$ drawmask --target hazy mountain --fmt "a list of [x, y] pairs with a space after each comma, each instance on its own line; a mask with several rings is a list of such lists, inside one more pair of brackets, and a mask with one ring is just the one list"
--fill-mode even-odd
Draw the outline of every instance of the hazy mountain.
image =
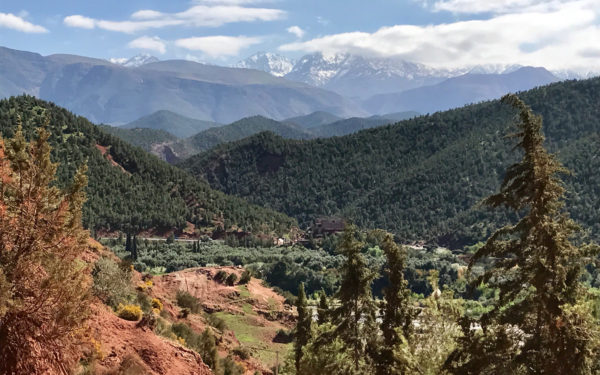
[[419, 116], [420, 114], [419, 112], [413, 111], [402, 111], [404, 112], [386, 113], [388, 114], [370, 116], [372, 117], [369, 118], [383, 118], [395, 121], [400, 121], [408, 119]]
[[277, 54], [266, 52], [259, 52], [235, 64], [233, 67], [260, 70], [271, 74], [278, 77], [283, 77], [291, 71], [294, 65], [294, 61], [286, 57]]
[[330, 113], [322, 111], [318, 111], [307, 115], [290, 118], [284, 121], [289, 122], [302, 126], [304, 128], [310, 128], [328, 124], [341, 120], [341, 118]]
[[392, 94], [383, 94], [374, 96], [364, 101], [364, 108], [371, 113], [383, 113], [395, 111], [417, 111], [421, 113], [431, 113], [458, 107], [468, 104], [498, 98], [507, 93], [527, 90], [539, 86], [558, 81], [558, 78], [544, 68], [523, 67], [515, 71], [504, 74], [475, 74], [469, 73], [461, 76], [448, 79], [438, 84]]
[[212, 127], [223, 125], [215, 122], [192, 119], [167, 110], [161, 110], [140, 118], [134, 121], [122, 126], [122, 128], [130, 129], [137, 128], [146, 128], [166, 131], [174, 135], [179, 138], [186, 138]]
[[357, 55], [343, 54], [325, 55], [321, 53], [314, 53], [303, 57], [295, 64], [293, 70], [284, 77], [289, 79], [328, 89], [349, 97], [356, 97], [365, 98], [376, 94], [397, 92], [409, 89], [437, 83], [447, 78], [459, 74], [452, 71], [434, 69], [421, 64], [412, 63], [396, 58], [369, 58]]
[[306, 131], [296, 124], [276, 121], [262, 116], [253, 116], [236, 121], [230, 124], [204, 130], [195, 135], [185, 139], [168, 143], [154, 148], [153, 151], [156, 155], [168, 161], [172, 161], [174, 157], [178, 159], [184, 159], [200, 152], [208, 150], [220, 144], [239, 140], [256, 134], [262, 132], [267, 131], [288, 139], [307, 139], [314, 138], [313, 134]]
[[116, 64], [121, 65], [127, 67], [138, 67], [147, 64], [160, 61], [159, 59], [155, 57], [148, 54], [140, 54], [129, 58], [113, 58], [109, 59], [110, 62]]
[[285, 80], [257, 70], [221, 67], [180, 60], [162, 61], [129, 68], [103, 60], [67, 55], [42, 56], [38, 54], [18, 51], [2, 48], [0, 52], [0, 79], [2, 96], [16, 95], [26, 92], [54, 102], [78, 114], [84, 115], [93, 121], [115, 124], [123, 124], [160, 110], [169, 110], [191, 118], [227, 123], [252, 115], [260, 115], [277, 119], [282, 119], [322, 110], [346, 117], [366, 114], [354, 103], [338, 94], [301, 83]]

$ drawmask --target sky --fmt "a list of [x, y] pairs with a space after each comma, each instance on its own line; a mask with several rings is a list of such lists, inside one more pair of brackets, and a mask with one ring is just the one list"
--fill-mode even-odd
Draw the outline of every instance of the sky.
[[554, 70], [571, 70], [583, 74], [600, 71], [600, 0], [179, 0], [112, 0], [92, 1], [70, 0], [0, 0], [0, 46], [45, 54], [66, 53], [101, 58], [127, 58], [144, 52], [162, 59], [186, 59], [224, 65], [232, 64], [258, 51], [268, 51], [296, 58], [308, 53], [321, 52], [325, 54], [346, 53], [380, 57], [397, 57], [439, 68], [455, 68], [485, 64], [513, 64], [541, 66]]

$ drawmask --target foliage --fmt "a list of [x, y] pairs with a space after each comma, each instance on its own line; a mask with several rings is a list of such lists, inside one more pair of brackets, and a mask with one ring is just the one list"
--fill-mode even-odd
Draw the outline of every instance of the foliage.
[[159, 312], [163, 310], [163, 303], [157, 298], [153, 298], [151, 302], [152, 306], [152, 308], [158, 310]]
[[248, 270], [244, 270], [240, 278], [239, 283], [240, 284], [244, 285], [249, 283], [251, 279], [251, 274]]
[[93, 281], [92, 292], [105, 303], [115, 309], [120, 303], [124, 303], [130, 297], [133, 292], [131, 286], [131, 270], [118, 264], [110, 258], [103, 257], [96, 262], [92, 271]]
[[[88, 315], [91, 280], [86, 266], [80, 259], [87, 246], [88, 233], [83, 230], [81, 223], [82, 209], [85, 199], [84, 190], [87, 182], [85, 165], [73, 173], [73, 182], [61, 190], [56, 185], [57, 164], [51, 162], [48, 125], [38, 129], [36, 138], [28, 144], [19, 125], [12, 138], [5, 143], [0, 137], [0, 374], [25, 374], [59, 372], [75, 360], [68, 353], [72, 352]], [[0, 129], [4, 123], [0, 119]]]
[[[497, 101], [492, 101], [419, 117], [341, 137], [304, 141], [286, 140], [266, 132], [234, 143], [222, 145], [184, 161], [181, 166], [195, 175], [206, 178], [212, 187], [295, 217], [304, 226], [308, 226], [316, 217], [338, 215], [350, 219], [363, 228], [380, 228], [393, 232], [406, 241], [430, 241], [455, 249], [478, 242], [490, 236], [497, 228], [514, 219], [515, 215], [507, 210], [489, 211], [477, 204], [500, 186], [503, 166], [515, 161], [515, 155], [510, 146], [500, 140], [496, 134], [503, 131], [511, 116], [511, 112]], [[566, 181], [570, 191], [577, 192], [567, 196], [570, 214], [587, 229], [582, 235], [600, 239], [600, 211], [596, 205], [597, 187], [600, 183], [599, 131], [600, 125], [600, 78], [586, 80], [561, 82], [522, 93], [523, 98], [546, 119], [547, 144], [574, 173]]]
[[336, 327], [334, 333], [342, 342], [346, 351], [350, 354], [353, 360], [354, 371], [366, 371], [370, 366], [368, 356], [374, 348], [371, 347], [372, 342], [376, 337], [375, 321], [376, 317], [376, 307], [372, 295], [371, 287], [375, 274], [368, 267], [365, 259], [361, 253], [361, 244], [356, 238], [356, 227], [352, 225], [347, 225], [337, 249], [344, 256], [345, 260], [340, 269], [341, 279], [340, 288], [335, 295], [340, 305], [332, 310], [332, 321]]
[[197, 297], [193, 296], [187, 291], [181, 290], [177, 290], [176, 297], [177, 305], [182, 308], [186, 308], [190, 310], [190, 312], [194, 313], [198, 313], [201, 309], [201, 305]]
[[120, 318], [131, 321], [137, 321], [141, 319], [143, 314], [142, 310], [140, 306], [131, 304], [125, 305], [119, 305], [117, 310], [117, 314]]
[[[489, 256], [497, 260], [476, 282], [485, 282], [499, 290], [499, 295], [491, 310], [481, 316], [482, 336], [466, 333], [461, 347], [449, 358], [448, 367], [455, 373], [476, 373], [502, 370], [520, 373], [589, 374], [594, 373], [600, 346], [600, 331], [589, 306], [584, 299], [585, 294], [580, 278], [585, 257], [597, 253], [597, 246], [577, 247], [569, 241], [578, 227], [564, 210], [565, 189], [559, 176], [568, 172], [555, 157], [545, 149], [541, 116], [535, 115], [516, 95], [507, 95], [502, 100], [519, 110], [518, 131], [512, 136], [518, 139], [517, 147], [523, 151], [522, 159], [508, 168], [499, 193], [489, 197], [485, 202], [492, 207], [504, 206], [523, 214], [516, 224], [506, 226], [495, 232], [473, 256], [470, 265]], [[463, 331], [470, 324], [465, 321]]]
[[392, 236], [388, 234], [383, 241], [382, 246], [387, 259], [386, 266], [386, 273], [388, 284], [384, 291], [385, 300], [381, 304], [381, 330], [383, 339], [375, 359], [377, 374], [386, 375], [407, 373], [410, 369], [410, 361], [403, 357], [404, 351], [400, 350], [411, 337], [413, 329], [413, 319], [416, 313], [410, 304], [410, 293], [407, 282], [404, 278], [406, 251], [395, 243]]
[[312, 314], [308, 307], [303, 283], [300, 283], [298, 291], [298, 296], [296, 304], [298, 314], [294, 342], [295, 364], [297, 372], [299, 371], [303, 353], [303, 349], [310, 340], [312, 316]]
[[235, 273], [230, 273], [225, 280], [225, 284], [229, 286], [234, 286], [236, 282], [238, 277], [237, 276]]
[[141, 150], [126, 143], [102, 130], [88, 121], [50, 103], [28, 96], [0, 100], [0, 133], [6, 137], [15, 134], [20, 117], [23, 123], [23, 132], [27, 138], [33, 137], [35, 126], [49, 118], [49, 143], [54, 146], [50, 159], [60, 163], [57, 170], [57, 186], [67, 186], [69, 178], [75, 174], [75, 168], [87, 160], [89, 183], [87, 187], [87, 201], [83, 207], [83, 223], [88, 228], [98, 230], [118, 230], [130, 232], [158, 227], [182, 230], [189, 222], [209, 234], [219, 231], [242, 228], [249, 232], [285, 234], [295, 221], [272, 211], [248, 204], [239, 198], [231, 197], [211, 189], [207, 184]]
[[129, 129], [121, 127], [106, 125], [98, 125], [105, 132], [119, 138], [128, 143], [134, 146], [139, 147], [148, 152], [152, 151], [152, 146], [156, 144], [175, 141], [179, 138], [162, 129], [138, 128], [133, 128]]

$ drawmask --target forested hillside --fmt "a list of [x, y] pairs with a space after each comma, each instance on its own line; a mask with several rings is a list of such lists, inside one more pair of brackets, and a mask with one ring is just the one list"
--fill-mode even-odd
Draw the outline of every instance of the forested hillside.
[[[481, 200], [498, 189], [505, 167], [520, 155], [504, 137], [515, 113], [497, 100], [403, 121], [397, 124], [363, 131], [344, 137], [306, 141], [285, 140], [272, 134], [263, 133], [236, 143], [223, 145], [186, 161], [180, 165], [196, 175], [207, 179], [213, 187], [294, 216], [303, 224], [308, 224], [314, 217], [322, 215], [341, 215], [351, 219], [361, 226], [386, 228], [398, 234], [405, 240], [428, 240], [455, 247], [478, 242], [507, 220], [507, 215], [501, 211], [492, 212], [477, 205]], [[600, 235], [600, 209], [597, 204], [600, 182], [598, 171], [600, 167], [600, 79], [558, 83], [521, 93], [520, 97], [544, 118], [544, 128], [548, 146], [575, 174], [566, 178], [569, 198], [568, 206], [574, 219], [587, 229], [582, 235], [598, 239]]]
[[204, 130], [217, 126], [222, 126], [222, 124], [210, 121], [204, 121], [183, 116], [171, 111], [163, 110], [159, 110], [149, 115], [144, 116], [121, 127], [126, 129], [143, 128], [153, 129], [166, 131], [180, 138], [184, 138], [192, 136]]
[[131, 129], [106, 125], [98, 125], [102, 130], [121, 139], [126, 142], [150, 152], [152, 150], [152, 146], [158, 144], [168, 142], [174, 142], [178, 140], [178, 138], [172, 134], [164, 130], [161, 130], [149, 128], [131, 128]]
[[177, 156], [182, 159], [210, 149], [220, 144], [239, 140], [264, 131], [269, 131], [288, 139], [308, 139], [313, 137], [312, 133], [305, 131], [297, 125], [290, 123], [281, 122], [260, 116], [251, 116], [224, 126], [210, 128], [200, 132], [186, 139], [174, 142], [168, 145]]
[[109, 230], [138, 230], [156, 228], [169, 230], [175, 228], [182, 229], [191, 223], [207, 232], [239, 228], [254, 232], [285, 232], [294, 224], [294, 220], [272, 211], [248, 204], [244, 201], [211, 189], [207, 184], [141, 150], [105, 132], [85, 119], [52, 104], [29, 96], [21, 96], [0, 101], [0, 133], [4, 137], [12, 137], [20, 118], [27, 137], [31, 137], [36, 127], [48, 120], [48, 129], [51, 133], [50, 142], [53, 146], [52, 159], [60, 163], [58, 173], [60, 186], [70, 180], [79, 166], [87, 160], [89, 184], [87, 190], [88, 200], [84, 207], [84, 224], [89, 228]]

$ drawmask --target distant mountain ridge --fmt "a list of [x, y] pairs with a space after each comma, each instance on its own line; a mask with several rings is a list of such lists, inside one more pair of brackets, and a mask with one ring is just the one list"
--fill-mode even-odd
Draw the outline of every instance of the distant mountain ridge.
[[232, 66], [237, 68], [254, 69], [264, 71], [278, 77], [282, 77], [289, 73], [294, 68], [295, 61], [286, 57], [276, 54], [268, 52], [259, 52]]
[[160, 61], [159, 59], [154, 56], [147, 54], [141, 54], [128, 58], [112, 58], [108, 60], [112, 63], [120, 65], [127, 67], [138, 67], [147, 64]]
[[212, 127], [222, 126], [223, 125], [215, 122], [192, 119], [178, 114], [174, 112], [165, 110], [160, 110], [151, 114], [138, 119], [122, 126], [123, 129], [144, 128], [166, 131], [179, 138], [187, 138]]
[[4, 97], [26, 93], [54, 102], [97, 123], [123, 124], [160, 110], [170, 110], [191, 118], [227, 123], [252, 115], [260, 115], [277, 119], [282, 119], [322, 110], [345, 117], [367, 115], [355, 103], [333, 92], [277, 77], [258, 70], [221, 67], [180, 60], [163, 61], [147, 63], [138, 67], [126, 67], [103, 60], [71, 55], [57, 55], [47, 56], [0, 47], [0, 94]]
[[547, 70], [543, 68], [521, 67], [514, 71], [502, 74], [478, 74], [470, 73], [448, 79], [435, 85], [422, 87], [397, 93], [376, 95], [364, 101], [363, 107], [371, 113], [388, 113], [394, 111], [417, 111], [421, 113], [431, 113], [456, 108], [468, 104], [499, 98], [506, 93], [526, 90], [558, 81], [559, 79]]

